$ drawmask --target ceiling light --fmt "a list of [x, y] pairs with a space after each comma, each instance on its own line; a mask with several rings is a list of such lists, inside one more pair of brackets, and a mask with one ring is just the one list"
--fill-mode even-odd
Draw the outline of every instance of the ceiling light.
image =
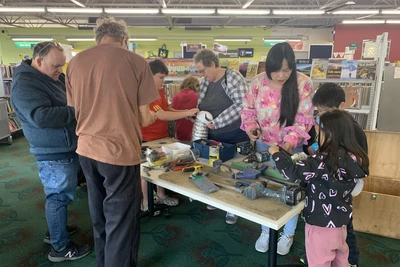
[[273, 14], [278, 15], [316, 15], [323, 14], [326, 12], [323, 10], [310, 10], [300, 9], [296, 10], [290, 9], [292, 10], [287, 9], [285, 10], [273, 10]]
[[106, 8], [105, 11], [105, 13], [114, 14], [155, 14], [159, 13], [159, 9], [155, 8]]
[[400, 10], [399, 9], [395, 9], [393, 10], [381, 10], [381, 13], [384, 14], [400, 14]]
[[214, 41], [220, 41], [227, 42], [234, 41], [243, 42], [247, 42], [252, 41], [252, 38], [248, 37], [239, 38], [231, 37], [216, 37], [215, 36]]
[[344, 4], [349, 5], [355, 5], [355, 2], [353, 1], [348, 1]]
[[30, 8], [32, 7], [0, 7], [0, 13], [7, 12], [17, 12], [15, 13], [22, 12], [45, 12], [45, 11], [44, 7]]
[[140, 37], [133, 37], [128, 39], [130, 40], [128, 41], [157, 41], [157, 37], [146, 37], [148, 38], [144, 37], [142, 38]]
[[400, 20], [386, 20], [386, 23], [391, 24], [400, 24]]
[[343, 20], [342, 23], [345, 24], [384, 24], [385, 22], [385, 20]]
[[82, 41], [95, 41], [95, 38], [66, 38], [66, 40], [71, 42]]
[[332, 14], [347, 14], [352, 15], [350, 14], [360, 15], [377, 14], [379, 13], [379, 11], [378, 9], [364, 10], [358, 10], [355, 9], [351, 10], [341, 10], [332, 12]]
[[241, 15], [265, 15], [270, 14], [270, 10], [268, 9], [217, 9], [217, 13], [220, 14], [224, 14]]
[[245, 9], [249, 6], [255, 1], [253, 0], [249, 0], [243, 5], [242, 9]]
[[100, 8], [49, 8], [51, 7], [47, 8], [47, 11], [53, 13], [96, 13], [98, 14], [103, 12], [104, 11]]
[[294, 39], [289, 37], [289, 38], [280, 37], [276, 37], [272, 38], [267, 37], [262, 39], [265, 41], [276, 42], [285, 42], [289, 41], [294, 42], [298, 42], [302, 40], [300, 39]]
[[80, 2], [76, 0], [69, 0], [72, 2], [81, 7], [85, 8], [86, 6]]
[[213, 14], [215, 13], [215, 9], [173, 9], [163, 8], [162, 11], [162, 13], [167, 14], [201, 14], [199, 15], [206, 14]]
[[53, 41], [53, 38], [45, 37], [26, 37], [28, 38], [20, 37], [16, 38], [18, 37], [14, 38], [12, 38], [12, 41]]

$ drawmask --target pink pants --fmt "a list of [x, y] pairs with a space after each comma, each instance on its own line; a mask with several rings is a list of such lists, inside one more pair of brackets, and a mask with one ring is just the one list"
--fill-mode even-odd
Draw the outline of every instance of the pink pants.
[[346, 226], [339, 228], [328, 228], [311, 225], [306, 223], [305, 230], [305, 237], [306, 253], [309, 267], [349, 267], [348, 259], [349, 249], [346, 242], [347, 232]]

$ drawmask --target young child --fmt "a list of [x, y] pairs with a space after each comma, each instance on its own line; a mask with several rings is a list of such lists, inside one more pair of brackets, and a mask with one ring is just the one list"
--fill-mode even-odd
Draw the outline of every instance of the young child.
[[331, 262], [335, 266], [348, 266], [348, 259], [349, 249], [346, 243], [347, 230], [346, 229], [352, 215], [352, 200], [351, 193], [359, 179], [365, 178], [369, 163], [368, 156], [356, 140], [355, 128], [351, 115], [345, 111], [337, 110], [324, 112], [320, 117], [316, 117], [316, 130], [319, 148], [317, 152], [308, 159], [294, 163], [289, 154], [277, 146], [273, 146], [269, 149], [277, 168], [285, 178], [293, 182], [299, 180], [307, 183], [305, 205], [303, 212], [303, 217], [306, 223], [305, 238], [308, 266], [330, 266]]
[[[180, 85], [180, 92], [172, 98], [171, 108], [175, 110], [183, 110], [195, 108], [197, 107], [198, 97], [198, 92], [200, 85], [199, 79], [193, 76], [188, 76], [190, 77], [185, 78]], [[193, 122], [185, 118], [176, 120], [176, 139], [183, 141], [190, 141], [192, 137]]]
[[[317, 108], [317, 114], [321, 116], [324, 112], [338, 109], [340, 110], [344, 110], [345, 97], [345, 93], [343, 89], [338, 85], [334, 83], [324, 83], [316, 92], [312, 100], [313, 106]], [[353, 226], [353, 216], [347, 226], [347, 237], [346, 242], [349, 247], [349, 254], [348, 261], [351, 267], [358, 267], [359, 253], [356, 236]], [[360, 147], [368, 154], [368, 150], [367, 139], [365, 134], [363, 130], [358, 124], [354, 118], [352, 118], [353, 124], [355, 130], [356, 140]], [[315, 138], [316, 133], [313, 126], [309, 133], [311, 138], [308, 142], [308, 147], [304, 149], [311, 154], [313, 154], [312, 148], [312, 144], [316, 141]], [[305, 254], [300, 259], [302, 263], [307, 264], [307, 259]], [[362, 187], [363, 182], [364, 181], [360, 180], [357, 185]], [[368, 168], [366, 172], [367, 176], [369, 173]]]

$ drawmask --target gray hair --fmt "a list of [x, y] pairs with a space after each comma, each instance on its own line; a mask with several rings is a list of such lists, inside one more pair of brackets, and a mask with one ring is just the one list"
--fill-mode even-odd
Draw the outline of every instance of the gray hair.
[[97, 27], [94, 29], [96, 42], [99, 43], [102, 39], [102, 38], [106, 36], [110, 37], [114, 39], [114, 41], [118, 42], [122, 41], [124, 37], [125, 37], [129, 38], [129, 34], [126, 23], [122, 20], [116, 21], [114, 18], [110, 17], [105, 17], [97, 19], [96, 24], [97, 22]]
[[48, 55], [52, 48], [54, 47], [60, 51], [60, 52], [64, 52], [64, 50], [60, 43], [54, 42], [42, 42], [37, 44], [36, 44], [33, 51], [33, 55], [32, 57], [33, 59], [37, 57], [43, 58]]
[[208, 49], [202, 49], [195, 54], [194, 59], [195, 64], [199, 63], [201, 61], [205, 68], [206, 67], [211, 67], [211, 63], [214, 62], [215, 66], [215, 67], [219, 67], [219, 59], [217, 55], [212, 51]]

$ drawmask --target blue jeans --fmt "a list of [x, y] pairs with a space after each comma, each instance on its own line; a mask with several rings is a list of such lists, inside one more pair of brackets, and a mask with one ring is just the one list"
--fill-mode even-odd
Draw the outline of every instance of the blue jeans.
[[[286, 234], [290, 236], [294, 236], [297, 225], [299, 215], [296, 215], [285, 224], [283, 231]], [[259, 140], [257, 140], [256, 145], [256, 150], [259, 151], [265, 151], [269, 149], [270, 145], [268, 145]], [[298, 147], [293, 149], [293, 153], [302, 152], [303, 150], [302, 145]], [[275, 169], [276, 165], [271, 156], [270, 162], [270, 166]], [[267, 231], [269, 234], [269, 227], [262, 225], [262, 230]]]
[[50, 242], [55, 250], [62, 250], [69, 242], [69, 234], [67, 230], [67, 205], [73, 202], [75, 190], [77, 186], [77, 174], [80, 167], [78, 156], [68, 159], [49, 161], [38, 161], [39, 175], [44, 188], [46, 198], [45, 207], [45, 213], [50, 235]]

